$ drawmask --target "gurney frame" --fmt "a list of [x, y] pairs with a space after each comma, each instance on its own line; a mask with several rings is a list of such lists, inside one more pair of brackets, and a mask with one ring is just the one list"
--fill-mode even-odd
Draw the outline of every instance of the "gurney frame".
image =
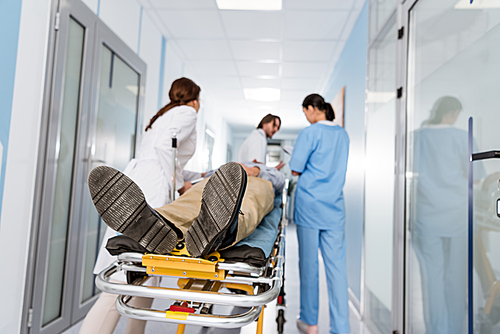
[[[283, 289], [285, 248], [285, 235], [286, 219], [281, 218], [278, 235], [273, 250], [264, 267], [260, 268], [243, 263], [226, 263], [218, 257], [218, 253], [212, 254], [205, 259], [188, 257], [179, 252], [179, 255], [166, 255], [127, 253], [120, 254], [117, 260], [96, 277], [96, 285], [101, 291], [119, 295], [116, 302], [116, 308], [121, 315], [136, 319], [166, 322], [179, 324], [177, 334], [182, 334], [186, 324], [200, 326], [219, 328], [239, 328], [249, 324], [258, 319], [257, 334], [262, 333], [264, 309], [265, 305], [278, 298], [278, 333], [283, 333], [284, 315], [284, 293]], [[174, 304], [167, 310], [142, 309], [131, 306], [129, 302], [132, 296], [174, 300]], [[155, 287], [142, 285], [152, 276], [163, 276], [178, 277], [178, 288]], [[249, 307], [248, 311], [240, 314], [226, 315], [211, 314], [213, 304]], [[120, 271], [137, 276], [130, 284], [110, 283], [110, 277]]]

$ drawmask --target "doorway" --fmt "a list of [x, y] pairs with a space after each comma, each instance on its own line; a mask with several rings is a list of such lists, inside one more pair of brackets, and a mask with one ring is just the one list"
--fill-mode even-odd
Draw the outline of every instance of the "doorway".
[[[407, 120], [406, 147], [406, 264], [406, 333], [438, 332], [455, 333], [495, 333], [500, 331], [500, 296], [498, 292], [500, 237], [500, 221], [497, 204], [500, 197], [500, 161], [493, 159], [470, 162], [470, 153], [498, 150], [500, 146], [498, 127], [500, 120], [497, 97], [500, 86], [497, 76], [500, 70], [499, 54], [500, 16], [498, 5], [492, 2], [459, 0], [441, 1], [420, 0], [407, 2], [402, 7], [408, 33], [407, 46], [406, 110]], [[467, 265], [469, 257], [473, 261], [472, 266]], [[474, 242], [469, 248], [469, 235]], [[469, 209], [469, 195], [473, 202]], [[469, 231], [469, 222], [474, 224]]]
[[54, 8], [53, 52], [53, 63], [49, 66], [46, 97], [49, 101], [44, 111], [45, 127], [41, 141], [39, 169], [44, 172], [39, 173], [40, 190], [38, 198], [37, 227], [32, 237], [31, 262], [34, 274], [28, 283], [27, 324], [22, 330], [32, 333], [56, 333], [64, 330], [85, 316], [99, 293], [94, 283], [93, 267], [104, 233], [105, 226], [96, 213], [87, 190], [86, 177], [92, 168], [104, 164], [123, 170], [128, 162], [134, 155], [138, 129], [142, 129], [142, 113], [141, 109], [146, 68], [145, 64], [79, 0], [60, 0]]

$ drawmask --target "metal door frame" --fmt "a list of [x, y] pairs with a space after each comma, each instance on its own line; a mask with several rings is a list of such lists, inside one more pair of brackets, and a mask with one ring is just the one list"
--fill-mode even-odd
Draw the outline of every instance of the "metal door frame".
[[[32, 280], [32, 287], [27, 320], [30, 322], [32, 332], [58, 332], [69, 326], [71, 322], [71, 300], [62, 297], [61, 310], [61, 316], [49, 324], [42, 328], [42, 317], [44, 298], [44, 289], [47, 278], [46, 266], [48, 262], [50, 230], [54, 192], [56, 168], [51, 168], [47, 163], [56, 155], [56, 145], [59, 140], [65, 69], [66, 64], [68, 29], [71, 17], [85, 28], [80, 87], [79, 107], [77, 123], [75, 155], [73, 160], [75, 175], [78, 175], [78, 161], [83, 153], [81, 143], [85, 135], [85, 121], [82, 117], [90, 107], [89, 101], [85, 97], [90, 95], [90, 85], [86, 84], [92, 76], [92, 62], [93, 46], [91, 42], [95, 33], [95, 21], [91, 15], [80, 7], [84, 5], [78, 2], [69, 4], [64, 0], [59, 3], [51, 31], [54, 36], [53, 43], [49, 49], [53, 48], [54, 52], [53, 66], [49, 83], [46, 87], [48, 102], [42, 116], [46, 122], [41, 126], [46, 129], [45, 137], [40, 140], [40, 149], [43, 159], [39, 159], [37, 171], [41, 177], [37, 183], [40, 190], [35, 199], [39, 209], [34, 215], [34, 222], [38, 233], [33, 236], [35, 241], [30, 252], [34, 270]], [[70, 261], [74, 252], [74, 247], [69, 241], [72, 231], [70, 222], [67, 233], [67, 255], [65, 260], [64, 277], [62, 288], [62, 295], [67, 297], [69, 291], [74, 290], [74, 261]], [[79, 211], [75, 205], [79, 200], [79, 191], [75, 176], [72, 181], [71, 199], [69, 220], [73, 222], [73, 217], [78, 217]], [[22, 329], [27, 328], [28, 324], [22, 323]]]
[[[21, 333], [48, 333], [61, 332], [85, 316], [94, 303], [97, 295], [81, 305], [80, 299], [82, 283], [81, 279], [85, 238], [80, 237], [86, 231], [85, 208], [81, 205], [83, 201], [84, 182], [88, 173], [91, 150], [92, 127], [95, 123], [98, 88], [98, 80], [100, 68], [100, 56], [95, 47], [104, 42], [126, 63], [138, 73], [140, 78], [136, 132], [136, 146], [141, 136], [146, 68], [145, 63], [89, 9], [79, 0], [55, 0], [51, 5], [49, 38], [47, 56], [45, 85], [41, 123], [39, 149], [39, 158], [37, 163], [35, 193], [33, 207], [32, 222], [21, 327]], [[55, 177], [57, 169], [48, 165], [48, 161], [55, 156], [55, 146], [58, 141], [64, 82], [68, 29], [70, 17], [82, 25], [85, 29], [77, 126], [70, 209], [63, 284], [62, 289], [61, 316], [42, 328], [42, 318], [45, 282], [47, 278], [46, 268], [48, 261], [48, 255]]]
[[[404, 300], [404, 262], [401, 255], [404, 254], [404, 241], [401, 240], [401, 234], [404, 233], [404, 192], [405, 148], [404, 144], [405, 134], [405, 127], [401, 127], [402, 122], [406, 121], [401, 108], [401, 100], [399, 97], [396, 101], [395, 111], [396, 115], [395, 132], [395, 152], [394, 189], [393, 224], [392, 285], [391, 327], [392, 333], [403, 333], [402, 328], [402, 321], [404, 314], [400, 305], [402, 300]], [[370, 77], [370, 51], [388, 34], [394, 23], [399, 30], [399, 15], [401, 8], [400, 0], [398, 0], [383, 22], [379, 27], [378, 31], [370, 39], [370, 30], [368, 34], [367, 57], [367, 80], [366, 85], [368, 88]], [[376, 325], [370, 320], [365, 317], [366, 298], [365, 279], [366, 253], [365, 242], [366, 237], [365, 226], [363, 223], [362, 279], [361, 284], [361, 314], [365, 322], [372, 327]], [[400, 87], [399, 58], [399, 40], [397, 44], [396, 65], [396, 77], [394, 90]], [[366, 136], [368, 124], [365, 112], [365, 151], [366, 149]], [[370, 22], [372, 18], [370, 8], [368, 19], [368, 29], [372, 28]], [[369, 1], [369, 5], [372, 6], [372, 1]], [[401, 183], [401, 175], [404, 179]], [[366, 202], [365, 194], [363, 201]]]
[[398, 306], [399, 314], [393, 314], [393, 322], [400, 333], [405, 333], [409, 332], [408, 310], [409, 310], [409, 288], [407, 281], [410, 276], [409, 269], [409, 256], [408, 247], [407, 220], [406, 211], [408, 200], [406, 192], [407, 146], [407, 138], [408, 96], [407, 92], [409, 75], [408, 70], [410, 53], [409, 52], [410, 22], [410, 12], [419, 0], [403, 0], [398, 7], [398, 27], [401, 37], [398, 41], [397, 70], [397, 78], [401, 96], [398, 101], [398, 137], [399, 153], [400, 159], [397, 165], [398, 171], [398, 197], [397, 212], [398, 222], [398, 231], [394, 232], [398, 234], [400, 254], [395, 254], [395, 261], [401, 269], [399, 273], [394, 273], [394, 278], [398, 280], [399, 292], [400, 298], [394, 301]]

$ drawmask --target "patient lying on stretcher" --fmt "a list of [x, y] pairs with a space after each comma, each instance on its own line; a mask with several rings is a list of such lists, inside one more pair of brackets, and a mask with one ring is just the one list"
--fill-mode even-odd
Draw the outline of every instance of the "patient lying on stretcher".
[[[108, 226], [138, 242], [148, 253], [169, 254], [180, 241], [184, 241], [190, 255], [194, 257], [205, 256], [217, 250], [227, 249], [251, 235], [257, 242], [269, 233], [264, 232], [257, 236], [252, 235], [265, 216], [273, 210], [275, 195], [282, 191], [284, 184], [284, 176], [275, 169], [254, 163], [237, 164], [233, 161], [222, 166], [210, 177], [192, 187], [175, 201], [160, 208], [150, 208], [141, 190], [133, 181], [120, 172], [110, 167], [102, 166], [95, 168], [89, 175], [89, 188], [95, 206], [102, 219]], [[242, 245], [252, 246], [252, 241], [245, 240]], [[274, 242], [274, 234], [270, 243]]]

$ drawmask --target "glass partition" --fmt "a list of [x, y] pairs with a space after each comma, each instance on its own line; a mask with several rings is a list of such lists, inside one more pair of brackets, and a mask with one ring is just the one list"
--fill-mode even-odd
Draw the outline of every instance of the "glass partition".
[[367, 111], [366, 115], [365, 192], [365, 206], [364, 277], [365, 281], [364, 302], [365, 319], [371, 324], [373, 332], [387, 333], [391, 332], [393, 245], [395, 170], [394, 165], [395, 160], [396, 110], [396, 63], [396, 27], [395, 20], [392, 19], [390, 27], [379, 35], [369, 49], [368, 80], [366, 101]]
[[[137, 121], [140, 75], [136, 72], [107, 47], [102, 44], [100, 80], [98, 99], [98, 107], [92, 156], [92, 167], [104, 164], [123, 171], [135, 153], [135, 134]], [[89, 207], [84, 266], [83, 279], [83, 285], [81, 299], [82, 303], [97, 293], [94, 283], [93, 269], [106, 228], [94, 207], [87, 191], [85, 197]]]
[[50, 163], [56, 167], [56, 174], [50, 233], [48, 254], [47, 275], [45, 281], [45, 294], [43, 310], [43, 326], [59, 317], [61, 313], [66, 264], [67, 235], [70, 222], [71, 203], [73, 186], [73, 172], [77, 133], [78, 118], [80, 103], [80, 95], [82, 71], [83, 49], [85, 33], [85, 28], [71, 18], [68, 30], [68, 38], [61, 118], [59, 126], [59, 132], [56, 147], [56, 157]]
[[[498, 131], [500, 120], [497, 97], [500, 86], [498, 75], [500, 71], [500, 12], [496, 3], [484, 1], [445, 1], [419, 0], [410, 12], [408, 60], [407, 135], [406, 214], [407, 222], [407, 324], [409, 333], [465, 333], [468, 325], [467, 306], [469, 301], [467, 295], [468, 259], [468, 177], [469, 173], [468, 120], [472, 116], [474, 124], [473, 151], [500, 150]], [[500, 273], [500, 219], [497, 215], [496, 203], [499, 197], [500, 162], [494, 159], [473, 163], [474, 269], [473, 326], [476, 333], [497, 333], [500, 329], [500, 298], [497, 281]]]
[[370, 0], [370, 10], [369, 23], [370, 27], [369, 32], [369, 40], [371, 41], [375, 39], [378, 33], [383, 27], [383, 26], [388, 20], [393, 12], [398, 1], [396, 0]]

